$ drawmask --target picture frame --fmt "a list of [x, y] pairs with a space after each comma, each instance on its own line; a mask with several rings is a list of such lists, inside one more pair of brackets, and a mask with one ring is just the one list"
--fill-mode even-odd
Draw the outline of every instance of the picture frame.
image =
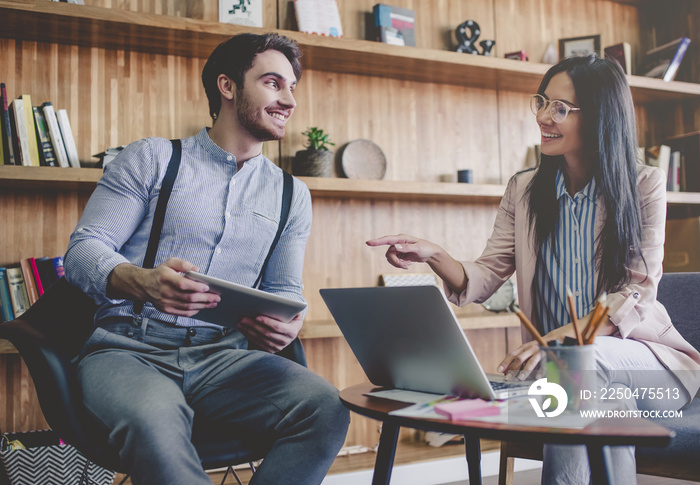
[[569, 38], [564, 38], [559, 40], [559, 58], [562, 60], [568, 57], [579, 56], [585, 56], [593, 54], [601, 55], [601, 37], [599, 33], [595, 35], [591, 35]]
[[219, 22], [233, 24], [242, 25], [252, 27], [263, 27], [263, 0], [219, 0]]

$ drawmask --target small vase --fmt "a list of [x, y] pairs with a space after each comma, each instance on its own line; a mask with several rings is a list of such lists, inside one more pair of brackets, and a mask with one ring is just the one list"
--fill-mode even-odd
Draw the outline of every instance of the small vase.
[[328, 177], [332, 177], [333, 173], [334, 152], [326, 150], [308, 150], [298, 150], [292, 164], [292, 175], [301, 176]]

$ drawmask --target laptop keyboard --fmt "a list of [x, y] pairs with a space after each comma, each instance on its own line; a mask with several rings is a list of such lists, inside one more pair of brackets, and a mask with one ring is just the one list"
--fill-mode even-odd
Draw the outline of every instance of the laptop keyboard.
[[521, 381], [513, 380], [515, 381], [489, 381], [491, 386], [494, 391], [506, 390], [510, 389], [523, 387], [525, 384]]

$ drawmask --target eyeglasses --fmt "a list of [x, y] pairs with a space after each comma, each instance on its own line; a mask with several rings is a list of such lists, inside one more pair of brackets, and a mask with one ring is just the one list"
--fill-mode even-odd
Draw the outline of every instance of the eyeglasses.
[[562, 123], [567, 117], [570, 111], [579, 111], [582, 109], [577, 107], [572, 107], [560, 100], [549, 100], [540, 94], [535, 94], [530, 96], [530, 104], [531, 110], [536, 116], [543, 110], [549, 108], [550, 116], [555, 123]]

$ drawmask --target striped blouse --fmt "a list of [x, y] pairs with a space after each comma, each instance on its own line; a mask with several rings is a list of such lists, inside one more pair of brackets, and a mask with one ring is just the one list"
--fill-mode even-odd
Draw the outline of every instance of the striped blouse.
[[540, 251], [535, 275], [537, 295], [535, 299], [535, 308], [544, 334], [571, 321], [566, 298], [567, 287], [573, 292], [577, 315], [582, 316], [590, 312], [595, 302], [596, 287], [594, 262], [595, 252], [595, 225], [597, 189], [594, 178], [572, 198], [566, 190], [563, 173], [559, 169], [555, 182], [557, 199], [559, 206], [559, 215], [555, 230], [556, 251], [552, 249], [551, 239], [547, 239]]
[[[181, 166], [168, 204], [155, 264], [159, 264], [173, 256], [197, 265], [201, 272], [247, 286], [254, 284], [278, 227], [283, 183], [283, 171], [262, 155], [250, 159], [238, 170], [235, 157], [215, 144], [205, 128], [195, 136], [182, 140]], [[133, 301], [105, 297], [108, 276], [114, 267], [124, 262], [142, 266], [160, 188], [172, 151], [172, 144], [164, 138], [147, 138], [130, 144], [109, 164], [91, 197], [71, 238], [65, 258], [66, 278], [91, 296], [100, 305], [95, 321], [111, 317], [131, 319], [133, 315]], [[302, 301], [302, 271], [305, 247], [312, 219], [310, 195], [307, 186], [294, 178], [294, 192], [288, 221], [260, 287], [266, 291]], [[162, 313], [148, 302], [140, 315], [182, 326], [212, 326], [199, 320]]]

